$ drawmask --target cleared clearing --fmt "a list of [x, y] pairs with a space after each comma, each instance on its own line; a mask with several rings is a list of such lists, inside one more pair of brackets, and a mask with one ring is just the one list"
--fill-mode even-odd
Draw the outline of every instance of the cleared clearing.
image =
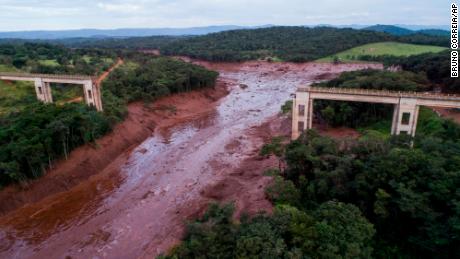
[[436, 53], [448, 49], [444, 47], [425, 45], [419, 45], [402, 43], [394, 42], [382, 42], [378, 43], [367, 44], [357, 47], [332, 55], [316, 60], [319, 62], [333, 62], [335, 57], [338, 57], [340, 61], [348, 62], [355, 61], [359, 61], [361, 56], [381, 56], [385, 55], [400, 56], [408, 56], [421, 54], [431, 52]]

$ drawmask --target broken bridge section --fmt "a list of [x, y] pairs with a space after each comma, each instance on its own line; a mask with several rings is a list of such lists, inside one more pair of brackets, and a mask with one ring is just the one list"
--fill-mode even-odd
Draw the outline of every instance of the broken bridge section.
[[79, 75], [64, 75], [42, 74], [14, 73], [0, 73], [0, 80], [17, 81], [27, 81], [34, 82], [37, 99], [45, 103], [53, 103], [53, 100], [50, 85], [52, 83], [71, 84], [82, 85], [84, 94], [85, 101], [88, 106], [94, 106], [99, 111], [103, 111], [101, 96], [100, 85], [95, 82], [97, 82], [97, 78], [89, 76]]
[[292, 133], [292, 139], [297, 139], [303, 131], [311, 129], [313, 125], [314, 110], [314, 100], [331, 100], [355, 102], [381, 103], [394, 105], [394, 111], [392, 125], [391, 134], [395, 135], [399, 135], [403, 133], [413, 136], [415, 136], [420, 106], [440, 107], [449, 108], [460, 108], [460, 96], [456, 95], [451, 95], [428, 93], [387, 91], [383, 90], [351, 89], [339, 88], [304, 87], [299, 87], [293, 100]]

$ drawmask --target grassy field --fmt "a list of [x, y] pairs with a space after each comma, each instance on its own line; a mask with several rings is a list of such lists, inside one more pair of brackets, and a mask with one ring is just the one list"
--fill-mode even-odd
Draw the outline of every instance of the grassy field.
[[332, 62], [336, 56], [341, 61], [346, 62], [359, 61], [359, 57], [368, 55], [373, 56], [391, 55], [394, 56], [408, 56], [421, 54], [431, 52], [440, 52], [447, 49], [447, 48], [435, 46], [409, 44], [393, 42], [383, 42], [377, 43], [368, 44], [350, 49], [321, 59], [317, 60], [317, 62]]
[[41, 65], [50, 66], [59, 66], [59, 62], [58, 64], [57, 60], [51, 59], [53, 60], [39, 60], [39, 62]]

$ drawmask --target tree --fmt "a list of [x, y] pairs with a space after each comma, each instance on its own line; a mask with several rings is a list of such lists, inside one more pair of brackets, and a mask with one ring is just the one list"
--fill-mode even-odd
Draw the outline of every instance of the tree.
[[283, 159], [285, 148], [284, 144], [282, 143], [283, 141], [283, 137], [273, 137], [270, 143], [264, 145], [261, 150], [260, 153], [261, 156], [265, 156], [267, 157], [271, 155], [275, 155], [278, 159], [278, 166], [280, 171], [283, 171]]

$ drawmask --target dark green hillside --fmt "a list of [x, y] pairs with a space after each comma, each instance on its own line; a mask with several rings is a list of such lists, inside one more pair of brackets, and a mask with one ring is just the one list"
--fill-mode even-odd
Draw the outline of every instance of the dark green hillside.
[[236, 61], [249, 60], [270, 57], [276, 57], [283, 60], [294, 61], [306, 61], [313, 60], [348, 49], [357, 46], [368, 43], [392, 40], [392, 36], [382, 33], [349, 29], [339, 29], [323, 27], [317, 28], [293, 27], [274, 27], [252, 30], [239, 30], [217, 33], [180, 40], [169, 45], [162, 49], [162, 52], [167, 55], [185, 55], [198, 58], [215, 61]]
[[267, 58], [278, 60], [301, 62], [314, 60], [355, 47], [370, 43], [386, 41], [392, 41], [408, 43], [441, 46], [448, 46], [448, 37], [433, 36], [422, 34], [417, 34], [402, 36], [396, 36], [385, 33], [365, 30], [341, 29], [326, 27], [309, 28], [301, 27], [272, 27], [268, 28], [249, 30], [236, 30], [183, 39], [175, 41], [161, 49], [163, 54], [170, 55], [183, 55], [213, 61], [240, 61]]

